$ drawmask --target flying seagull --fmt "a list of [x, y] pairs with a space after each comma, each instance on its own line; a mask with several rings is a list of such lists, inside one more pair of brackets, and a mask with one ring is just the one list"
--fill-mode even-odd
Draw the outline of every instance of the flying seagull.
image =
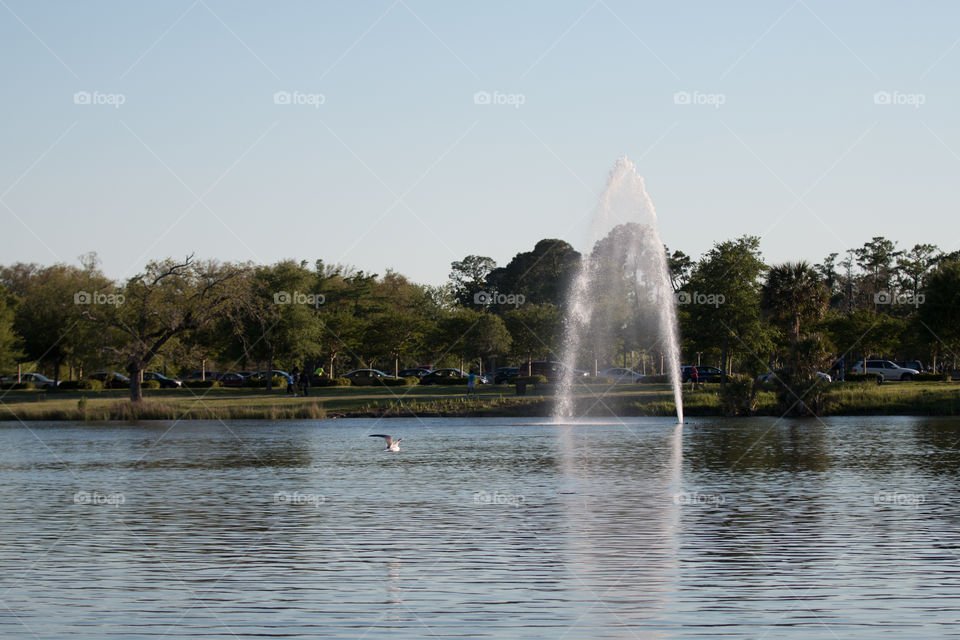
[[386, 447], [384, 451], [396, 452], [400, 451], [399, 443], [402, 441], [402, 437], [395, 440], [392, 436], [383, 434], [372, 434], [368, 437], [379, 437], [385, 440]]

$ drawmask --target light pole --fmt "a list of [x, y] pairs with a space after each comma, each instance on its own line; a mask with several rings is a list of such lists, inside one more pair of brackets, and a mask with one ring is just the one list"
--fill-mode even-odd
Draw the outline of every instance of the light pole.
[[696, 352], [697, 358], [697, 366], [700, 367], [701, 363], [701, 358], [702, 352], [698, 352], [700, 351]]

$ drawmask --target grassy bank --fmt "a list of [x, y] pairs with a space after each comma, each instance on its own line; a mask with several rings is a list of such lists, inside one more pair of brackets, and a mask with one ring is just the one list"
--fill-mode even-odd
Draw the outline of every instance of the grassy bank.
[[[395, 416], [445, 417], [456, 416], [496, 417], [550, 415], [554, 406], [553, 390], [549, 385], [529, 388], [527, 396], [516, 396], [512, 387], [482, 387], [476, 397], [464, 398], [464, 387], [360, 387], [312, 389], [309, 397], [290, 397], [281, 390], [269, 392], [260, 389], [148, 390], [142, 403], [129, 403], [125, 391], [65, 392], [11, 391], [0, 394], [0, 420], [60, 420], [97, 421], [163, 419], [256, 419], [271, 420]], [[835, 383], [825, 392], [823, 415], [960, 415], [960, 384], [948, 382], [875, 383]], [[579, 388], [575, 396], [576, 414], [594, 417], [626, 416], [671, 416], [676, 413], [672, 394], [667, 385], [620, 385], [604, 387], [594, 385]], [[708, 385], [697, 391], [684, 390], [684, 409], [686, 416], [723, 416], [724, 409], [718, 385]], [[773, 391], [764, 391], [759, 394], [755, 415], [782, 415]]]

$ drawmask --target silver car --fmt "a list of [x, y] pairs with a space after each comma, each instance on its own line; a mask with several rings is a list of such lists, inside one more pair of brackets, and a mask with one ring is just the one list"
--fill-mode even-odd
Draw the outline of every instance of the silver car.
[[920, 373], [919, 370], [901, 367], [889, 360], [867, 360], [865, 371], [863, 361], [859, 361], [852, 367], [851, 371], [858, 374], [863, 373], [871, 375], [882, 375], [885, 380], [898, 380], [907, 381], [911, 380]]

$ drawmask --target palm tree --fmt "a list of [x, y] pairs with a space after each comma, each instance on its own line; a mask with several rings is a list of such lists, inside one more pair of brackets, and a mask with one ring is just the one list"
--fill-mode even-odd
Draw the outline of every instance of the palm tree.
[[816, 270], [805, 261], [789, 262], [772, 266], [769, 270], [762, 291], [761, 305], [774, 321], [784, 326], [790, 338], [791, 347], [794, 351], [800, 338], [802, 324], [819, 320], [823, 315], [829, 303], [829, 293]]

